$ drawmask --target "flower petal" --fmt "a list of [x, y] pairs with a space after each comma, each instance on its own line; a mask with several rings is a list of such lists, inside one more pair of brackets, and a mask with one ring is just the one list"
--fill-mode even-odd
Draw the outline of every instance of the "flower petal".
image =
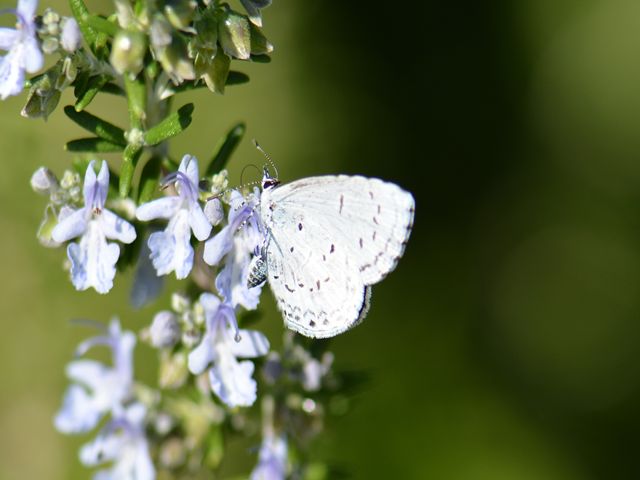
[[211, 232], [212, 227], [199, 204], [196, 203], [190, 208], [189, 213], [189, 223], [192, 231], [195, 236], [199, 241], [203, 241], [207, 239]]
[[102, 160], [101, 167], [97, 178], [97, 182], [102, 194], [103, 194], [105, 199], [107, 195], [109, 186], [109, 171], [107, 162], [104, 160]]
[[218, 264], [224, 255], [230, 251], [233, 245], [233, 231], [230, 225], [227, 225], [219, 232], [205, 243], [203, 255], [204, 261], [209, 265], [214, 266]]
[[73, 384], [69, 387], [65, 395], [61, 409], [56, 415], [54, 419], [54, 424], [57, 430], [63, 433], [77, 433], [86, 432], [94, 428], [99, 421], [103, 413], [95, 408], [92, 398], [81, 386]]
[[219, 298], [211, 293], [205, 292], [200, 295], [199, 300], [200, 303], [204, 309], [207, 315], [207, 318], [216, 314], [221, 302]]
[[135, 229], [132, 225], [109, 210], [105, 209], [101, 211], [101, 212], [98, 218], [102, 230], [107, 238], [117, 240], [127, 244], [132, 243], [136, 237], [136, 233]]
[[165, 231], [152, 233], [148, 242], [153, 264], [159, 275], [165, 275], [174, 270], [178, 279], [186, 278], [190, 273], [193, 263], [193, 259], [194, 253], [190, 243], [191, 231], [188, 221], [188, 212], [185, 210], [180, 210], [170, 221]]
[[105, 429], [92, 441], [82, 446], [79, 453], [81, 463], [87, 466], [95, 466], [105, 462], [117, 459], [124, 445], [124, 439], [122, 435], [116, 435], [109, 432]]
[[268, 339], [260, 332], [253, 330], [239, 330], [240, 342], [233, 341], [229, 342], [230, 348], [234, 356], [245, 358], [253, 358], [265, 355], [268, 353], [270, 346]]
[[17, 12], [22, 16], [24, 21], [31, 23], [35, 15], [38, 3], [38, 0], [18, 0], [17, 7]]
[[102, 364], [93, 360], [77, 360], [68, 364], [66, 370], [67, 377], [75, 383], [80, 383], [87, 387], [92, 391], [99, 389], [108, 374], [108, 369]]
[[199, 375], [205, 371], [210, 364], [214, 361], [215, 357], [212, 340], [210, 335], [206, 334], [199, 345], [195, 349], [191, 351], [188, 357], [188, 365], [189, 371], [195, 375]]
[[83, 186], [83, 196], [84, 200], [85, 208], [93, 209], [94, 205], [94, 200], [96, 192], [97, 177], [94, 168], [96, 161], [92, 160], [87, 167], [85, 174]]
[[185, 174], [196, 189], [198, 185], [199, 181], [199, 175], [198, 162], [196, 157], [186, 154], [182, 159], [179, 167], [179, 171]]
[[219, 352], [218, 359], [215, 365], [210, 369], [209, 374], [212, 391], [229, 407], [246, 406], [251, 406], [256, 400], [257, 385], [252, 376], [254, 369], [253, 363], [249, 361], [238, 362], [233, 355], [229, 352], [223, 355]]
[[149, 221], [154, 219], [163, 218], [167, 219], [173, 217], [180, 206], [181, 200], [179, 196], [166, 196], [144, 204], [138, 207], [136, 211], [136, 219], [143, 221]]
[[3, 27], [4, 28], [0, 28], [0, 49], [8, 51], [11, 49], [18, 38], [19, 32], [15, 29]]
[[70, 243], [67, 249], [68, 257], [72, 263], [71, 272], [72, 283], [78, 291], [92, 287], [99, 293], [107, 293], [112, 287], [116, 271], [115, 267], [120, 251], [118, 245], [114, 243], [107, 243], [104, 235], [95, 221], [92, 221], [79, 243]]
[[83, 207], [68, 215], [57, 224], [51, 232], [51, 236], [54, 241], [61, 243], [77, 237], [83, 234], [86, 230], [88, 226], [86, 211]]
[[8, 97], [20, 94], [24, 86], [24, 70], [21, 65], [22, 61], [19, 51], [12, 50], [6, 55], [0, 59], [0, 99], [4, 100]]
[[23, 55], [23, 66], [27, 72], [34, 73], [41, 69], [44, 63], [44, 58], [39, 46], [38, 41], [35, 37], [30, 37], [24, 40], [23, 47], [24, 48]]

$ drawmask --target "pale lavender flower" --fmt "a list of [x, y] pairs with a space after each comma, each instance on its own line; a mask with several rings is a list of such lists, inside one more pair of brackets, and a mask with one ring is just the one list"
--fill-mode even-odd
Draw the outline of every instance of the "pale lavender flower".
[[212, 390], [225, 404], [231, 407], [252, 405], [256, 399], [257, 384], [252, 377], [255, 365], [250, 361], [238, 361], [237, 358], [253, 358], [264, 355], [269, 351], [269, 343], [265, 336], [259, 332], [251, 330], [238, 330], [237, 323], [233, 307], [228, 303], [223, 303], [215, 295], [208, 293], [203, 293], [199, 299], [205, 313], [207, 330], [199, 346], [190, 353], [188, 360], [189, 371], [198, 376], [209, 368], [209, 377]]
[[145, 435], [144, 422], [146, 410], [143, 404], [133, 403], [125, 408], [118, 416], [114, 416], [93, 441], [83, 446], [80, 451], [80, 460], [86, 466], [93, 467], [108, 462], [112, 462], [111, 468], [98, 470], [93, 476], [93, 480], [153, 480], [157, 476], [150, 456], [148, 443]]
[[17, 8], [10, 11], [17, 16], [17, 24], [15, 29], [4, 27], [0, 29], [0, 50], [4, 50], [8, 53], [0, 58], [0, 98], [4, 100], [9, 96], [16, 95], [23, 91], [25, 72], [33, 73], [42, 68], [44, 60], [36, 35], [35, 12], [37, 5], [37, 0], [18, 0]]
[[259, 200], [259, 189], [246, 199], [237, 191], [231, 191], [230, 207], [228, 224], [219, 232], [205, 243], [203, 258], [210, 265], [217, 265], [226, 255], [225, 264], [216, 279], [216, 288], [223, 298], [235, 308], [240, 305], [247, 309], [255, 309], [258, 305], [261, 292], [261, 286], [250, 288], [246, 285], [250, 269], [251, 258], [259, 253], [264, 241], [263, 227], [256, 212]]
[[118, 320], [114, 318], [105, 334], [90, 338], [79, 345], [76, 355], [84, 355], [92, 346], [105, 345], [111, 349], [113, 366], [109, 367], [97, 361], [85, 359], [72, 361], [67, 367], [67, 376], [74, 382], [66, 392], [62, 407], [54, 419], [55, 428], [64, 433], [78, 433], [88, 431], [95, 427], [102, 417], [108, 413], [119, 414], [122, 410], [123, 403], [130, 397], [133, 385], [133, 351], [136, 341], [135, 335], [129, 331], [122, 331]]
[[305, 390], [312, 392], [320, 390], [323, 378], [330, 372], [334, 357], [331, 352], [325, 352], [321, 360], [318, 360], [310, 356], [306, 360], [303, 365], [302, 385]]
[[61, 218], [51, 234], [54, 241], [61, 243], [81, 236], [79, 243], [70, 243], [67, 248], [67, 253], [71, 263], [71, 280], [77, 290], [84, 290], [92, 286], [98, 293], [107, 293], [112, 287], [116, 270], [115, 265], [121, 251], [116, 243], [108, 243], [106, 239], [112, 239], [127, 243], [133, 242], [137, 236], [133, 226], [104, 207], [108, 191], [109, 175], [107, 164], [104, 160], [97, 178], [94, 169], [95, 161], [91, 161], [86, 171], [83, 188], [84, 206]]
[[259, 462], [251, 473], [250, 480], [284, 480], [286, 477], [287, 455], [287, 442], [285, 435], [278, 435], [272, 434], [265, 434], [259, 452]]
[[185, 279], [189, 274], [193, 265], [194, 252], [190, 242], [192, 232], [198, 240], [202, 241], [208, 238], [212, 227], [204, 214], [199, 202], [198, 182], [199, 178], [197, 159], [189, 155], [185, 155], [182, 160], [178, 171], [166, 177], [163, 183], [167, 185], [174, 181], [178, 191], [178, 196], [164, 197], [139, 206], [136, 215], [139, 220], [147, 221], [159, 218], [170, 219], [165, 231], [152, 233], [149, 238], [148, 245], [151, 252], [150, 256], [158, 275], [165, 275], [174, 270], [178, 279]]

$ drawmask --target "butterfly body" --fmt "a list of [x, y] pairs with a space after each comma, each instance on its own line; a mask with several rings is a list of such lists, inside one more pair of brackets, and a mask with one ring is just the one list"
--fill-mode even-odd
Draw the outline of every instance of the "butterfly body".
[[324, 338], [334, 336], [358, 324], [367, 313], [372, 285], [378, 282], [394, 269], [405, 248], [413, 224], [414, 202], [412, 195], [395, 185], [378, 179], [344, 175], [311, 177], [280, 185], [266, 174], [260, 204], [260, 216], [266, 230], [266, 242], [260, 257], [266, 265], [266, 276], [288, 327], [308, 337]]

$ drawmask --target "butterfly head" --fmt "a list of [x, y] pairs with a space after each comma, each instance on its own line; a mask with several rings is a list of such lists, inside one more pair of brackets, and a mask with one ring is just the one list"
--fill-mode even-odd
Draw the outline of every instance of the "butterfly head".
[[272, 177], [266, 164], [263, 168], [262, 190], [266, 190], [272, 188], [280, 184], [280, 182], [277, 177]]

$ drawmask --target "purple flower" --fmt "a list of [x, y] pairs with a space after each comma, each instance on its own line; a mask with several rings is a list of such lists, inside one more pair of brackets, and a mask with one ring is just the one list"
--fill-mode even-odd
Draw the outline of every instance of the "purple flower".
[[275, 434], [265, 434], [259, 452], [259, 462], [251, 473], [250, 480], [284, 480], [286, 476], [287, 456], [287, 444], [285, 435], [276, 436]]
[[130, 405], [108, 423], [93, 441], [83, 446], [80, 451], [80, 459], [83, 464], [90, 467], [100, 465], [106, 462], [113, 462], [111, 468], [97, 471], [93, 478], [97, 480], [155, 480], [156, 472], [150, 457], [148, 443], [145, 435], [144, 422], [146, 410], [143, 404], [135, 403]]
[[233, 307], [228, 303], [223, 303], [215, 295], [208, 293], [203, 293], [199, 299], [205, 313], [207, 330], [200, 344], [190, 354], [188, 360], [189, 371], [198, 376], [209, 368], [209, 377], [212, 390], [228, 407], [249, 406], [255, 402], [257, 386], [252, 376], [254, 369], [254, 364], [249, 361], [238, 362], [237, 358], [253, 358], [264, 355], [269, 351], [269, 343], [265, 336], [259, 332], [251, 330], [238, 330], [237, 324]]
[[256, 309], [261, 292], [261, 287], [248, 288], [247, 283], [250, 267], [251, 258], [258, 253], [264, 242], [263, 228], [259, 216], [255, 213], [259, 200], [259, 191], [256, 190], [253, 195], [246, 200], [237, 190], [231, 193], [230, 207], [228, 224], [219, 232], [205, 243], [203, 258], [210, 265], [217, 265], [226, 256], [225, 264], [216, 279], [216, 288], [223, 298], [235, 308], [240, 305], [248, 309]]
[[133, 226], [104, 207], [108, 191], [109, 175], [107, 164], [103, 159], [101, 168], [97, 178], [94, 169], [95, 161], [91, 161], [86, 171], [83, 190], [84, 198], [84, 206], [61, 218], [51, 234], [52, 239], [59, 243], [81, 236], [79, 243], [70, 243], [66, 251], [72, 264], [71, 269], [71, 280], [77, 290], [85, 290], [92, 286], [98, 293], [107, 293], [112, 287], [116, 271], [115, 266], [120, 253], [120, 247], [114, 243], [108, 243], [107, 239], [119, 240], [124, 243], [131, 243], [137, 237]]
[[0, 59], [0, 98], [4, 100], [9, 96], [17, 95], [23, 90], [25, 72], [34, 73], [43, 67], [43, 56], [38, 43], [34, 19], [37, 6], [37, 0], [18, 0], [17, 9], [9, 10], [17, 16], [17, 24], [15, 29], [5, 27], [0, 29], [0, 49], [9, 52]]
[[104, 335], [93, 337], [80, 344], [76, 352], [78, 356], [83, 355], [93, 346], [104, 345], [111, 349], [113, 366], [109, 367], [95, 360], [76, 360], [67, 365], [67, 375], [74, 382], [67, 390], [62, 407], [54, 419], [55, 427], [63, 433], [78, 433], [92, 430], [106, 413], [117, 414], [122, 411], [122, 404], [130, 397], [133, 384], [133, 354], [136, 338], [132, 332], [122, 331], [118, 319], [113, 319]]
[[165, 275], [174, 270], [178, 279], [185, 279], [189, 274], [193, 265], [194, 252], [190, 242], [192, 232], [198, 240], [202, 241], [208, 238], [212, 227], [204, 214], [199, 202], [198, 182], [199, 178], [197, 159], [189, 155], [185, 155], [182, 160], [178, 171], [166, 177], [163, 183], [168, 186], [172, 181], [176, 183], [179, 195], [175, 196], [165, 197], [149, 202], [138, 207], [136, 215], [139, 220], [147, 221], [159, 218], [170, 219], [165, 231], [152, 233], [149, 238], [148, 245], [151, 252], [150, 257], [158, 275]]

